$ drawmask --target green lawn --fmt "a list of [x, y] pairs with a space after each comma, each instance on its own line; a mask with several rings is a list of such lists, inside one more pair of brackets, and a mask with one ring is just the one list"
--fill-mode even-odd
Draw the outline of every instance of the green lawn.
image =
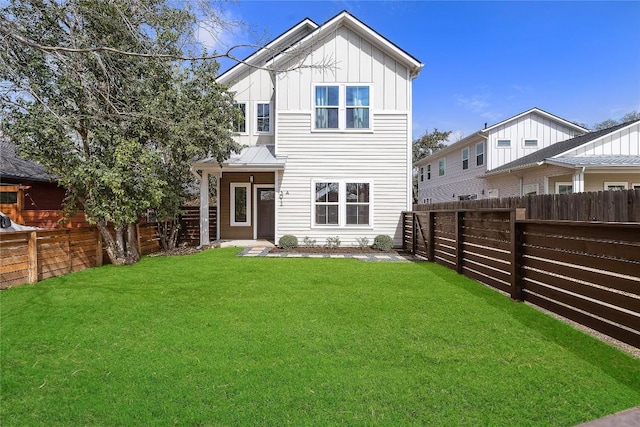
[[217, 249], [186, 257], [146, 258], [136, 265], [124, 267], [106, 266], [1, 292], [1, 425], [6, 426], [45, 425], [311, 425], [371, 425], [502, 426], [546, 425], [569, 426], [640, 404], [640, 361], [545, 315], [440, 266], [424, 263], [370, 263], [347, 259], [284, 259], [235, 257], [236, 249]]

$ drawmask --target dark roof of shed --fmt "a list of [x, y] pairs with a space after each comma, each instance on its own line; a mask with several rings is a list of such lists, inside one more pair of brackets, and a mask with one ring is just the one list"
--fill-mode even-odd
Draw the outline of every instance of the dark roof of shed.
[[23, 158], [16, 151], [16, 145], [5, 141], [0, 141], [0, 178], [23, 179], [47, 182], [55, 181], [55, 177], [47, 172], [46, 168], [40, 164]]
[[612, 127], [583, 134], [579, 136], [550, 145], [535, 152], [498, 167], [487, 172], [487, 174], [491, 174], [538, 163], [573, 149], [594, 140], [625, 127], [640, 120], [636, 120], [628, 122], [622, 123]]

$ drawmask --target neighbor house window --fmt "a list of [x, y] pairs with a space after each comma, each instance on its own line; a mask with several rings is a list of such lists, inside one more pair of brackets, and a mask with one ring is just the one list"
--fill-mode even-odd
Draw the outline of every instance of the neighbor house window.
[[499, 189], [489, 189], [487, 193], [488, 193], [488, 198], [499, 198]]
[[573, 184], [569, 182], [557, 182], [555, 186], [556, 188], [556, 194], [572, 194], [573, 192]]
[[470, 194], [466, 195], [458, 196], [459, 201], [473, 200], [477, 200], [477, 194]]
[[318, 129], [337, 129], [339, 126], [339, 86], [317, 86], [315, 89], [315, 127]]
[[604, 185], [604, 189], [605, 191], [610, 190], [626, 190], [627, 188], [627, 183], [625, 182], [605, 182]]
[[462, 150], [462, 168], [463, 170], [467, 170], [469, 167], [469, 148], [467, 147]]
[[231, 226], [250, 226], [251, 199], [250, 196], [250, 183], [230, 183], [230, 208]]
[[338, 225], [339, 215], [339, 182], [315, 182], [315, 224], [320, 225]]
[[524, 140], [523, 144], [525, 148], [536, 148], [538, 145], [538, 140], [536, 139], [524, 139]]
[[256, 131], [259, 133], [271, 133], [271, 125], [270, 121], [271, 117], [270, 110], [270, 103], [258, 103], [256, 110]]
[[511, 146], [511, 140], [509, 139], [498, 139], [497, 142], [497, 146], [503, 148], [507, 148]]
[[427, 165], [427, 180], [430, 180], [431, 178], [431, 165], [429, 165], [431, 164]]
[[444, 158], [439, 160], [439, 169], [438, 174], [439, 176], [443, 176], [445, 175], [446, 163], [446, 159]]
[[369, 108], [370, 104], [369, 95], [369, 86], [346, 86], [346, 129], [365, 129], [369, 128]]
[[246, 133], [246, 103], [237, 103], [233, 105], [238, 111], [234, 117], [233, 126], [233, 130], [238, 133]]
[[424, 167], [420, 167], [420, 181], [423, 182], [424, 180]]
[[347, 182], [345, 187], [346, 219], [346, 225], [369, 225], [369, 187], [370, 187], [369, 183], [353, 183]]
[[16, 192], [0, 192], [0, 204], [16, 204], [18, 199], [18, 193]]
[[538, 184], [525, 184], [527, 185], [523, 185], [523, 196], [536, 195], [538, 194], [538, 188], [539, 188]]
[[640, 183], [633, 183], [631, 188], [635, 190], [636, 189], [640, 189]]
[[480, 166], [484, 164], [484, 144], [485, 143], [481, 142], [477, 144], [476, 145], [476, 166]]
[[314, 199], [313, 226], [332, 226], [336, 227], [372, 226], [372, 182], [365, 180], [336, 180], [334, 181], [313, 181], [312, 186]]

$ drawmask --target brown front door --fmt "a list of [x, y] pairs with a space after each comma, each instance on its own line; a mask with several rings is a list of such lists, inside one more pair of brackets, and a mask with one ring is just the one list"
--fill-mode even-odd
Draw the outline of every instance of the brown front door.
[[275, 190], [270, 188], [257, 188], [257, 216], [256, 220], [257, 230], [257, 238], [260, 239], [274, 240], [275, 216]]

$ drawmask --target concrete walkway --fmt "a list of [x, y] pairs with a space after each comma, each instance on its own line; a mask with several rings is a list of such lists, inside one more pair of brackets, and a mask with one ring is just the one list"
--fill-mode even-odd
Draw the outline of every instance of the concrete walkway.
[[408, 262], [413, 261], [413, 257], [409, 256], [405, 256], [393, 253], [368, 253], [364, 254], [360, 253], [348, 254], [317, 254], [291, 253], [270, 253], [272, 247], [245, 247], [237, 256], [256, 257], [289, 258], [330, 258], [347, 259], [351, 258], [371, 262]]
[[582, 424], [575, 427], [640, 427], [640, 406], [614, 414]]

